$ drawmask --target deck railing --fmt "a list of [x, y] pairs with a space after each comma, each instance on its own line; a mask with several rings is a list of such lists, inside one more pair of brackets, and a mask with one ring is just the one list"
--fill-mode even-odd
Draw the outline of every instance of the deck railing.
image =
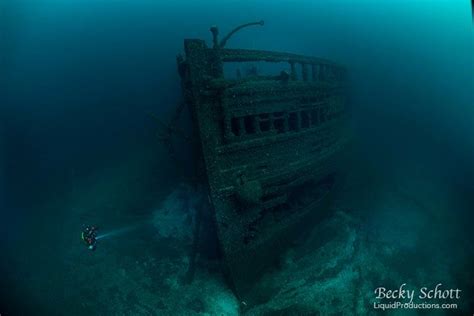
[[[302, 81], [321, 81], [329, 79], [336, 80], [343, 80], [345, 75], [345, 69], [341, 66], [335, 63], [325, 59], [293, 54], [268, 51], [240, 49], [219, 49], [219, 54], [222, 62], [257, 62], [261, 61], [274, 63], [287, 62], [290, 67], [290, 79], [294, 81], [301, 79]], [[301, 78], [298, 75], [298, 66], [301, 70]]]

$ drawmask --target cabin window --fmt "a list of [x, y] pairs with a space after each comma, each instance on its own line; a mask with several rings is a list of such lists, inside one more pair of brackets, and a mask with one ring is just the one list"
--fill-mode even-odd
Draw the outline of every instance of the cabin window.
[[231, 129], [232, 133], [236, 136], [240, 136], [240, 129], [239, 118], [235, 117], [234, 116], [231, 120]]
[[296, 131], [297, 129], [297, 113], [293, 112], [292, 112], [290, 113], [289, 114], [289, 120], [288, 122], [289, 126], [289, 130], [292, 131]]
[[244, 122], [245, 130], [247, 134], [253, 134], [256, 132], [254, 122], [254, 117], [252, 116], [245, 116], [244, 118]]
[[278, 133], [283, 133], [285, 132], [284, 123], [284, 118], [279, 118], [274, 120], [274, 126]]

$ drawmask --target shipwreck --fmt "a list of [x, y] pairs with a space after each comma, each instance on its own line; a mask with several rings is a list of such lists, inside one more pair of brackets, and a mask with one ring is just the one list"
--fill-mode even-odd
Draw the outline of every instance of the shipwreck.
[[[241, 300], [248, 300], [247, 294], [260, 276], [276, 262], [281, 254], [302, 231], [313, 226], [315, 221], [325, 213], [331, 202], [331, 197], [340, 174], [343, 152], [348, 142], [346, 100], [346, 71], [344, 67], [326, 59], [269, 51], [225, 48], [226, 43], [232, 35], [243, 27], [264, 24], [258, 21], [237, 27], [220, 41], [217, 27], [212, 27], [213, 43], [211, 48], [201, 39], [184, 39], [184, 56], [178, 56], [178, 70], [182, 80], [183, 103], [189, 107], [193, 123], [197, 166], [200, 181], [208, 188], [209, 200], [223, 258], [224, 269], [230, 285]], [[243, 64], [248, 63], [271, 63], [283, 69], [273, 75], [262, 75], [254, 67], [243, 76], [239, 67], [235, 72], [235, 77], [227, 78], [224, 70], [226, 63]]]

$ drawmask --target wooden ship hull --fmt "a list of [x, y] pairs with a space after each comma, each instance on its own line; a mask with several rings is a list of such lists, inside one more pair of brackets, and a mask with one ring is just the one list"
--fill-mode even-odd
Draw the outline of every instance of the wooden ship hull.
[[[277, 261], [280, 255], [301, 232], [311, 226], [328, 208], [337, 177], [343, 150], [347, 142], [347, 128], [345, 110], [345, 68], [324, 59], [277, 52], [239, 49], [227, 49], [217, 41], [217, 30], [213, 29], [215, 47], [209, 48], [203, 40], [191, 39], [184, 42], [185, 58], [178, 57], [178, 68], [181, 76], [184, 97], [191, 110], [197, 142], [197, 147], [202, 159], [201, 170], [209, 191], [209, 197], [217, 229], [218, 238], [223, 257], [226, 274], [233, 289], [240, 299], [247, 300], [246, 295], [262, 274]], [[224, 78], [223, 64], [228, 63], [261, 62], [288, 63], [290, 71], [283, 71], [277, 76], [252, 76], [244, 78], [228, 79]]]

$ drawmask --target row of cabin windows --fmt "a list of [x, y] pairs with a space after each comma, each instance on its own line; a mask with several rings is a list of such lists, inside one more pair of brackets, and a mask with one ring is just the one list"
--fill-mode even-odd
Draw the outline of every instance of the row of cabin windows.
[[254, 115], [250, 115], [239, 117], [233, 117], [231, 120], [231, 131], [234, 136], [239, 136], [256, 134], [274, 131], [281, 133], [296, 131], [317, 126], [335, 117], [335, 115], [329, 115], [328, 112], [329, 106], [311, 109], [291, 112], [281, 112], [265, 113]]
[[344, 70], [336, 66], [326, 64], [310, 63], [305, 63], [293, 61], [287, 62], [272, 62], [260, 61], [244, 62], [241, 61], [237, 62], [224, 62], [223, 67], [223, 71], [225, 79], [239, 79], [254, 76], [275, 76], [284, 72], [288, 73], [291, 80], [314, 81], [329, 80], [334, 79], [341, 80], [344, 76]]

